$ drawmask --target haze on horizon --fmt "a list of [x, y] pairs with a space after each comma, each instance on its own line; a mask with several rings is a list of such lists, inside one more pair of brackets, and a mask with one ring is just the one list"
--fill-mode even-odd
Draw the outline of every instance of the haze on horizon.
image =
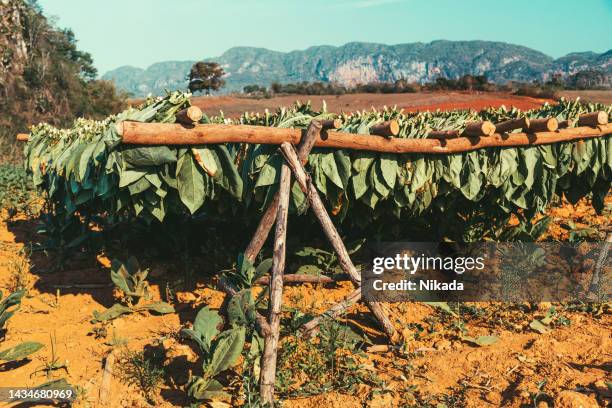
[[600, 53], [612, 48], [612, 0], [583, 0], [578, 7], [574, 1], [549, 1], [518, 0], [504, 3], [479, 0], [457, 2], [450, 0], [428, 1], [402, 0], [312, 0], [308, 2], [293, 0], [262, 0], [256, 3], [249, 0], [214, 1], [210, 0], [180, 0], [173, 2], [158, 0], [105, 0], [37, 0], [47, 16], [55, 17], [58, 26], [73, 29], [80, 49], [91, 53], [100, 75], [125, 64], [145, 68], [156, 62], [168, 60], [191, 60], [214, 57], [235, 46], [254, 46], [280, 51], [298, 50], [318, 45], [340, 45], [355, 41], [391, 44], [422, 42], [426, 43], [440, 39], [501, 41], [529, 47], [557, 58], [572, 52], [592, 51]]

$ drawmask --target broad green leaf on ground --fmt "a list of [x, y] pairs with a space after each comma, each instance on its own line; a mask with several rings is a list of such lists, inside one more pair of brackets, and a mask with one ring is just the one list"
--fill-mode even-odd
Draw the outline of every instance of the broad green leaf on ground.
[[115, 319], [123, 315], [133, 313], [132, 309], [126, 306], [119, 304], [115, 304], [108, 309], [102, 312], [95, 311], [93, 312], [94, 318], [92, 319], [92, 323], [104, 322]]
[[488, 336], [482, 336], [476, 337], [466, 336], [462, 336], [462, 339], [468, 342], [477, 346], [488, 346], [494, 344], [498, 341], [499, 341], [499, 337], [490, 335]]
[[540, 320], [535, 319], [530, 322], [529, 327], [535, 331], [541, 334], [544, 334], [550, 331], [550, 328], [542, 323]]
[[457, 315], [450, 307], [447, 302], [423, 302], [426, 304], [444, 311], [454, 316], [458, 316]]
[[213, 376], [233, 366], [242, 352], [245, 339], [245, 327], [239, 327], [222, 332], [214, 341], [212, 349], [212, 357], [209, 365], [205, 368], [208, 375]]
[[22, 360], [32, 354], [44, 347], [41, 343], [35, 342], [25, 342], [16, 346], [0, 352], [0, 361], [10, 362]]

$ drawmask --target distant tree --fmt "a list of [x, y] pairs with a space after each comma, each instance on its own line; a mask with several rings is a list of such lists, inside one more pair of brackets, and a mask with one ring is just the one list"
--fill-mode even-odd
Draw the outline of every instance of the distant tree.
[[215, 91], [221, 89], [225, 84], [225, 80], [221, 79], [225, 74], [224, 70], [218, 63], [212, 62], [207, 62], [199, 61], [194, 64], [191, 69], [189, 75], [189, 89], [192, 93], [198, 91], [205, 91], [208, 96], [211, 90]]
[[266, 88], [262, 86], [255, 84], [251, 84], [253, 85], [248, 85], [243, 87], [243, 92], [247, 94], [259, 93], [263, 93], [266, 92]]

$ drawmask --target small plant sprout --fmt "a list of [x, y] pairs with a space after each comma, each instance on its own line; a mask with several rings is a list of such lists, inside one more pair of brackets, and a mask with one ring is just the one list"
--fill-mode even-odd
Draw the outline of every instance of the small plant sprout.
[[40, 372], [42, 372], [46, 374], [47, 379], [51, 379], [53, 372], [60, 370], [64, 370], [68, 375], [68, 370], [67, 361], [61, 362], [59, 358], [56, 354], [56, 338], [55, 334], [50, 334], [51, 353], [51, 357], [49, 359], [41, 357], [43, 364], [33, 372], [31, 373], [30, 378]]

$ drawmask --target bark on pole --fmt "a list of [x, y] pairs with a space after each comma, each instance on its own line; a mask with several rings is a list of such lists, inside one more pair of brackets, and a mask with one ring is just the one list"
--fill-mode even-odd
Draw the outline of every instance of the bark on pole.
[[343, 123], [341, 119], [332, 119], [328, 120], [323, 120], [319, 122], [324, 130], [331, 129], [338, 129], [343, 126], [342, 125]]
[[529, 128], [530, 124], [530, 120], [526, 117], [522, 117], [520, 118], [507, 120], [499, 123], [495, 123], [495, 132], [500, 134], [507, 133], [513, 130], [520, 129], [525, 130]]
[[395, 120], [390, 120], [384, 122], [380, 124], [375, 125], [370, 128], [369, 131], [371, 135], [375, 135], [389, 137], [398, 136], [400, 128], [399, 127], [399, 123]]
[[[322, 201], [316, 189], [307, 175], [297, 156], [293, 147], [290, 143], [282, 143], [281, 150], [303, 192], [306, 194], [312, 210], [321, 224], [323, 230], [335, 251], [338, 257], [339, 263], [345, 273], [347, 273], [355, 285], [359, 287], [361, 282], [361, 277], [351, 260], [347, 250], [329, 215], [326, 210]], [[389, 338], [393, 342], [397, 341], [396, 331], [379, 302], [367, 302], [367, 305], [378, 320], [382, 326], [385, 333]]]
[[439, 140], [451, 139], [459, 137], [460, 135], [458, 130], [447, 130], [445, 131], [431, 131], [429, 132], [427, 137], [433, 139], [441, 139]]
[[475, 137], [490, 136], [494, 134], [496, 130], [495, 126], [492, 122], [488, 121], [483, 121], [479, 122], [468, 122], [462, 134], [469, 137]]
[[[573, 141], [612, 134], [612, 124], [605, 124], [594, 127], [574, 127], [562, 132], [549, 132], [497, 134], [487, 137], [462, 137], [446, 140], [406, 138], [390, 138], [329, 131], [325, 139], [317, 138], [314, 146], [321, 147], [395, 153], [417, 153], [448, 154], [464, 152], [493, 147], [510, 147], [529, 146]], [[280, 144], [287, 142], [297, 145], [301, 140], [303, 132], [298, 129], [288, 129], [241, 125], [218, 125], [200, 124], [188, 129], [178, 124], [144, 123], [124, 121], [118, 124], [118, 130], [125, 144], [144, 145], [191, 145], [229, 143]]]
[[278, 212], [276, 220], [273, 263], [270, 287], [269, 317], [270, 333], [264, 340], [264, 349], [260, 377], [260, 396], [263, 404], [273, 406], [277, 356], [280, 326], [283, 286], [283, 277], [285, 265], [287, 220], [291, 182], [291, 171], [287, 164], [283, 163], [280, 180]]
[[608, 123], [608, 113], [603, 111], [597, 111], [599, 112], [594, 112], [586, 114], [580, 115], [578, 121], [578, 126], [593, 126], [604, 125]]
[[335, 318], [343, 313], [354, 304], [358, 302], [361, 298], [361, 288], [357, 288], [344, 299], [340, 302], [335, 304], [325, 312], [309, 321], [300, 327], [300, 331], [305, 338], [310, 338], [318, 332], [319, 325], [324, 318]]
[[571, 128], [573, 127], [575, 123], [571, 119], [567, 119], [560, 122], [559, 121], [558, 128], [561, 129]]
[[[284, 284], [297, 283], [321, 283], [325, 284], [334, 283], [340, 281], [340, 279], [335, 279], [331, 277], [323, 275], [292, 274], [287, 274], [283, 276], [283, 280]], [[268, 285], [270, 282], [270, 276], [263, 276], [255, 281], [254, 284], [259, 285]]]
[[540, 119], [532, 119], [527, 130], [531, 132], [553, 132], [557, 130], [559, 126], [558, 127], [558, 122], [556, 118], [544, 118]]
[[[279, 203], [279, 193], [277, 192], [262, 217], [252, 238], [245, 251], [245, 256], [249, 261], [253, 263], [268, 237], [277, 215]], [[300, 141], [298, 148], [298, 156], [303, 165], [307, 162], [309, 154], [320, 135], [323, 125], [317, 121], [312, 121], [309, 126], [304, 137]], [[331, 126], [337, 125], [335, 124], [332, 121]], [[330, 122], [325, 125], [330, 125]]]
[[203, 114], [200, 108], [196, 106], [191, 106], [176, 113], [175, 117], [177, 122], [186, 125], [193, 125], [202, 120]]

